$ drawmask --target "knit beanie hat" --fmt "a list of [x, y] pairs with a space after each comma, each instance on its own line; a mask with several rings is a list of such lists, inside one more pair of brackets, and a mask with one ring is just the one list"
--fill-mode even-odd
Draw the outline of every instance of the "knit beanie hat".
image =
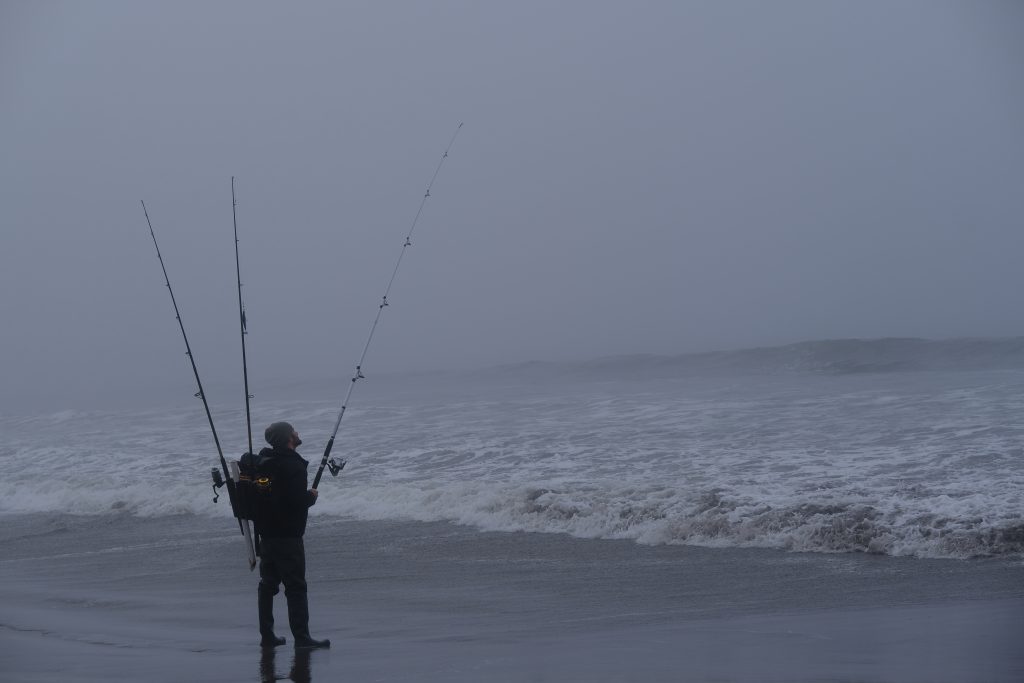
[[286, 446], [293, 433], [295, 431], [290, 423], [282, 422], [276, 422], [267, 427], [265, 431], [265, 439], [271, 446], [276, 448]]

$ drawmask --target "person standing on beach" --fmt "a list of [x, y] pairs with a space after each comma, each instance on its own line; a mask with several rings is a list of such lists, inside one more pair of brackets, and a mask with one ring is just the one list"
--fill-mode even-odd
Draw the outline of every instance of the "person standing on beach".
[[317, 489], [308, 489], [307, 462], [295, 450], [302, 442], [292, 425], [286, 422], [275, 422], [265, 429], [265, 439], [272, 448], [263, 448], [256, 461], [256, 473], [270, 489], [260, 502], [261, 510], [255, 525], [258, 538], [260, 559], [260, 580], [258, 588], [258, 609], [261, 647], [275, 647], [286, 643], [274, 634], [273, 601], [281, 583], [284, 584], [288, 610], [288, 620], [296, 648], [330, 648], [330, 640], [315, 640], [310, 635], [308, 627], [309, 616], [303, 538], [307, 522], [308, 510], [317, 500]]

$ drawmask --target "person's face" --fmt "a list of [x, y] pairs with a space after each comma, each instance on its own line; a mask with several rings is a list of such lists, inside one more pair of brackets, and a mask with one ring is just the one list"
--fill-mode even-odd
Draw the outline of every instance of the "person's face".
[[292, 437], [291, 435], [292, 447], [293, 449], [297, 447], [303, 443], [297, 432], [293, 430]]

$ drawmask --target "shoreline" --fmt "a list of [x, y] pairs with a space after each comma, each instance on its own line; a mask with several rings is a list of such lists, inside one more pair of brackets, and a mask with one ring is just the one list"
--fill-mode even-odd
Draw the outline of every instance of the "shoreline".
[[[555, 534], [480, 532], [448, 523], [315, 521], [306, 534], [312, 633], [332, 639], [333, 649], [297, 658], [290, 645], [278, 649], [269, 664], [277, 676], [293, 673], [303, 680], [444, 681], [756, 681], [1009, 682], [1024, 679], [1024, 655], [1018, 652], [1024, 631], [1024, 563], [1006, 560], [949, 560], [801, 554], [769, 550], [639, 546], [631, 541], [585, 540]], [[92, 520], [31, 516], [7, 520], [0, 537], [8, 551], [0, 566], [1, 633], [0, 671], [10, 681], [261, 681], [269, 666], [256, 644], [255, 577], [245, 569], [242, 544], [225, 519], [116, 517]], [[284, 623], [284, 599], [279, 595], [274, 610]]]

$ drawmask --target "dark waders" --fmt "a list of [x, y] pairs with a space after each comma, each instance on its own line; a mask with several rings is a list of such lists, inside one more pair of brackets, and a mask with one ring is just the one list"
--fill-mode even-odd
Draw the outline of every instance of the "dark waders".
[[261, 560], [259, 566], [261, 579], [258, 585], [258, 604], [260, 633], [265, 642], [274, 639], [273, 598], [279, 591], [279, 587], [283, 582], [287, 602], [289, 627], [297, 644], [311, 640], [308, 625], [309, 618], [303, 538], [272, 538], [260, 537]]

